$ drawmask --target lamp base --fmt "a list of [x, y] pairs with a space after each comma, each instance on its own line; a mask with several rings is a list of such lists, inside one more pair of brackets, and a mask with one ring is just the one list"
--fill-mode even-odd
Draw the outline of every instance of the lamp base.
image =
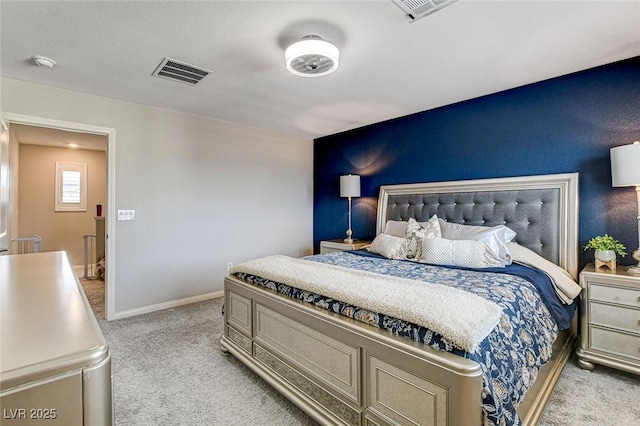
[[349, 224], [349, 229], [347, 229], [346, 234], [347, 236], [348, 237], [343, 240], [345, 244], [353, 244], [354, 240], [352, 237], [353, 233], [352, 229], [351, 228], [351, 224]]
[[[638, 261], [638, 264], [636, 265], [629, 266], [628, 271], [629, 272], [633, 274], [640, 274], [640, 246], [639, 248], [633, 251], [632, 254], [632, 258], [637, 261]], [[639, 230], [640, 228], [640, 222], [639, 224]]]
[[638, 265], [633, 265], [628, 267], [628, 272], [636, 275], [640, 275], [640, 264]]

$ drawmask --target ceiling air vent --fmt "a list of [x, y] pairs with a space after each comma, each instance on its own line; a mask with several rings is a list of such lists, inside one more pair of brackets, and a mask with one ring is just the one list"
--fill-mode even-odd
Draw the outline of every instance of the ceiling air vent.
[[204, 79], [212, 72], [192, 65], [168, 58], [164, 58], [152, 75], [177, 81], [194, 86], [201, 82]]
[[411, 23], [421, 18], [433, 13], [455, 2], [457, 0], [391, 0], [409, 16]]

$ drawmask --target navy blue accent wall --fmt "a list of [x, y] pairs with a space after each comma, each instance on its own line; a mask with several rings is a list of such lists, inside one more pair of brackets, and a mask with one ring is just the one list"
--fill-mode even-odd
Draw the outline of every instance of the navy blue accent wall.
[[[350, 173], [361, 175], [362, 197], [353, 199], [352, 227], [356, 238], [371, 239], [375, 236], [375, 224], [378, 192], [381, 185], [407, 183], [579, 172], [580, 215], [579, 238], [581, 247], [594, 235], [609, 233], [626, 245], [629, 252], [638, 247], [636, 194], [633, 188], [611, 188], [609, 149], [614, 146], [629, 144], [640, 139], [640, 56], [631, 59], [380, 123], [314, 140], [314, 244], [317, 252], [320, 240], [344, 237], [347, 226], [347, 200], [339, 197], [339, 176]], [[592, 252], [581, 252], [580, 266], [592, 259]], [[621, 263], [633, 263], [628, 255]]]

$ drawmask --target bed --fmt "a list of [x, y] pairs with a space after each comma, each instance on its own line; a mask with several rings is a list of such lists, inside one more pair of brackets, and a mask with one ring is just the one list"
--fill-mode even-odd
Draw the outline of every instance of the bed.
[[[543, 349], [544, 361], [524, 358], [545, 365], [522, 372], [528, 384], [522, 396], [501, 395], [500, 383], [493, 383], [487, 367], [501, 362], [489, 359], [474, 346], [461, 350], [444, 338], [436, 345], [429, 330], [400, 332], [403, 327], [382, 327], [369, 320], [345, 315], [344, 311], [361, 312], [353, 307], [335, 309], [340, 300], [310, 299], [309, 292], [240, 271], [225, 278], [225, 325], [222, 348], [232, 354], [322, 425], [426, 425], [537, 424], [556, 382], [575, 344], [575, 318], [561, 331], [549, 332], [549, 350]], [[505, 225], [517, 233], [514, 242], [564, 270], [575, 280], [577, 276], [577, 173], [551, 175], [381, 186], [378, 200], [377, 235], [384, 233], [389, 221], [427, 221], [435, 215], [445, 222], [488, 227]], [[362, 253], [348, 252], [315, 256], [304, 264], [334, 264], [375, 262]], [[474, 271], [441, 269], [433, 265], [425, 265], [431, 275], [466, 275]], [[394, 268], [414, 270], [424, 265], [396, 260]], [[488, 340], [508, 340], [484, 335], [479, 345], [486, 346]], [[345, 280], [338, 288], [350, 289], [351, 283]], [[495, 406], [487, 403], [488, 397], [497, 401]], [[343, 267], [330, 265], [341, 273]], [[299, 297], [290, 297], [293, 290]], [[523, 278], [508, 278], [520, 282]], [[282, 287], [290, 291], [275, 291]]]

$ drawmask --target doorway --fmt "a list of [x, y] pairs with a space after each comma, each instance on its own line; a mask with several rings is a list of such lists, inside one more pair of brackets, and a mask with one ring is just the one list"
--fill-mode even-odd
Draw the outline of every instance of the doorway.
[[[5, 120], [9, 128], [9, 134], [12, 135], [12, 124], [19, 131], [28, 130], [46, 132], [63, 132], [76, 134], [78, 140], [89, 139], [96, 137], [104, 141], [106, 145], [106, 182], [104, 206], [106, 207], [104, 216], [105, 240], [104, 248], [105, 254], [104, 299], [104, 314], [106, 321], [115, 318], [115, 269], [116, 265], [115, 258], [115, 148], [115, 129], [101, 127], [79, 123], [68, 122], [37, 117], [6, 113]], [[18, 220], [15, 202], [14, 207], [9, 209], [9, 232], [12, 237], [16, 237], [17, 227], [14, 226]], [[15, 165], [10, 164], [10, 190], [12, 194], [17, 194], [19, 183], [17, 170], [13, 170]], [[88, 205], [87, 210], [96, 208], [96, 206]], [[14, 140], [13, 144], [18, 145]], [[17, 149], [14, 145], [12, 149]]]

